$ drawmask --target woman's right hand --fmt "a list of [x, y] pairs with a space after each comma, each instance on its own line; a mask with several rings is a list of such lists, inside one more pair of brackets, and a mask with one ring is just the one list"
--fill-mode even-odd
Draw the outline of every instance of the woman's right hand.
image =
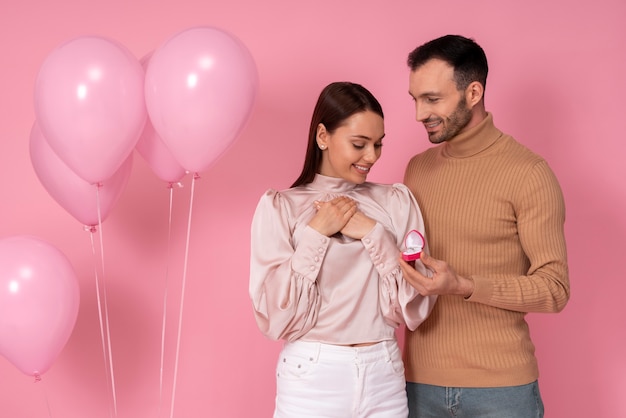
[[315, 201], [314, 204], [317, 212], [308, 224], [320, 233], [327, 236], [331, 236], [342, 230], [348, 222], [357, 211], [357, 205], [355, 201], [345, 196], [341, 196], [325, 202]]

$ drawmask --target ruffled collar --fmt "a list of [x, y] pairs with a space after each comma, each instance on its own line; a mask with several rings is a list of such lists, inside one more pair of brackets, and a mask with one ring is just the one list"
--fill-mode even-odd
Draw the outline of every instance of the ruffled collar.
[[444, 143], [443, 152], [446, 156], [457, 158], [465, 158], [473, 156], [482, 152], [491, 146], [504, 134], [494, 126], [492, 113], [488, 113], [486, 117], [478, 125], [467, 131], [462, 133], [450, 140]]
[[325, 176], [320, 174], [316, 174], [312, 182], [306, 186], [320, 191], [331, 193], [345, 193], [355, 189], [359, 185], [341, 178]]

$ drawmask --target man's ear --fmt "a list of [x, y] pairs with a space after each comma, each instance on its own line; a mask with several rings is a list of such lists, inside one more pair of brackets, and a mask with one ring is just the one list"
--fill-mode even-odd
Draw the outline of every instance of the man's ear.
[[470, 83], [465, 92], [466, 96], [466, 100], [469, 106], [472, 107], [481, 101], [483, 97], [484, 92], [484, 88], [482, 84], [477, 81], [473, 81], [475, 82]]

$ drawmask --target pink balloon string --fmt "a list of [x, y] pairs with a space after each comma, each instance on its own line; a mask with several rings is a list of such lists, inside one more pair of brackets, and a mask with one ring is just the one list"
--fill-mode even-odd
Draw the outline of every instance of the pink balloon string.
[[157, 417], [161, 415], [161, 409], [163, 402], [163, 389], [165, 354], [165, 346], [166, 328], [168, 291], [169, 285], [168, 286], [169, 276], [169, 265], [170, 257], [172, 224], [173, 202], [173, 188], [175, 185], [180, 188], [182, 187], [182, 183], [178, 182], [174, 183], [170, 182], [167, 186], [169, 190], [169, 208], [168, 221], [167, 244], [167, 249], [164, 286], [163, 307], [162, 327], [161, 344], [160, 372], [159, 383], [159, 404]]
[[173, 382], [170, 414], [170, 418], [173, 418], [174, 414], [175, 398], [177, 382], [178, 366], [179, 361], [180, 345], [182, 326], [185, 292], [187, 273], [190, 238], [192, 219], [193, 203], [195, 191], [195, 181], [201, 177], [196, 173], [193, 174], [191, 185], [188, 217], [187, 232], [185, 250], [182, 282], [181, 289], [178, 326], [177, 342], [176, 349]]
[[167, 311], [169, 288], [169, 263], [171, 256], [171, 239], [172, 225], [173, 203], [173, 191], [174, 187], [180, 188], [184, 187], [182, 182], [167, 182], [166, 185], [169, 191], [169, 208], [168, 221], [167, 244], [167, 250], [164, 285], [163, 306], [162, 324], [161, 343], [160, 372], [159, 377], [159, 402], [157, 416], [160, 416], [163, 404], [163, 385], [164, 379], [165, 357], [166, 326], [167, 318]]
[[103, 351], [105, 374], [107, 385], [107, 391], [112, 398], [113, 408], [109, 407], [109, 412], [110, 416], [117, 416], [117, 405], [114, 374], [113, 371], [113, 361], [111, 349], [110, 328], [107, 299], [106, 294], [106, 284], [104, 280], [104, 250], [102, 224], [102, 220], [100, 207], [99, 190], [102, 184], [96, 184], [97, 188], [96, 197], [97, 197], [98, 223], [100, 232], [99, 236], [100, 242], [100, 260], [103, 280], [101, 285], [98, 272], [98, 264], [94, 239], [95, 227], [85, 228], [86, 231], [91, 232], [90, 236], [93, 258], [94, 256], [94, 271], [100, 328], [101, 340]]
[[[48, 417], [52, 417], [50, 405], [48, 397], [45, 389], [45, 385], [43, 382], [40, 386], [42, 390], [46, 405], [46, 408], [48, 412]], [[38, 383], [42, 381], [41, 375], [38, 373], [36, 373], [32, 376], [34, 376], [34, 383]]]

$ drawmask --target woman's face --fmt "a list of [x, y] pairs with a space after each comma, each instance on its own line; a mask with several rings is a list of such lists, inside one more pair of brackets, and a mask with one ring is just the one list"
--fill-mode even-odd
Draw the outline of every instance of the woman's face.
[[380, 157], [382, 149], [382, 140], [384, 136], [384, 122], [381, 116], [371, 111], [364, 111], [355, 114], [345, 120], [333, 133], [329, 133], [323, 124], [319, 125], [317, 131], [317, 142], [322, 150], [322, 159], [320, 174], [331, 177], [341, 178], [356, 184], [363, 183], [373, 165]]

